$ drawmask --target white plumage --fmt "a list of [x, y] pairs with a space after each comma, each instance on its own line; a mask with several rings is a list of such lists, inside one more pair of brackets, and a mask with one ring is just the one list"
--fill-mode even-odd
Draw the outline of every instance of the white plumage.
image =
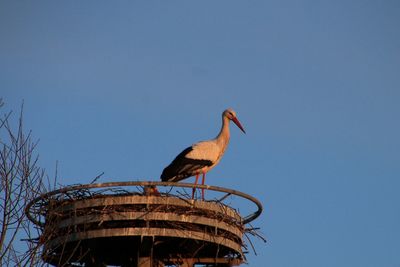
[[[205, 174], [219, 163], [228, 145], [230, 137], [229, 126], [229, 122], [232, 120], [245, 134], [245, 131], [236, 116], [236, 113], [231, 109], [227, 109], [222, 114], [222, 127], [217, 137], [211, 140], [198, 142], [182, 151], [163, 171], [161, 175], [161, 181], [173, 181], [175, 182], [196, 175], [196, 179], [195, 183], [196, 185], [200, 174], [203, 174], [202, 183], [203, 185], [205, 181]], [[202, 195], [204, 199], [204, 190]]]

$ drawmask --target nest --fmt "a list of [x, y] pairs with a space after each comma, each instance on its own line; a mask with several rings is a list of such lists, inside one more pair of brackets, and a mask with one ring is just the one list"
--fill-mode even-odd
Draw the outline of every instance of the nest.
[[239, 265], [245, 260], [244, 253], [242, 249], [246, 247], [242, 239], [246, 232], [255, 233], [254, 229], [245, 229], [244, 220], [236, 210], [217, 199], [208, 201], [192, 200], [185, 190], [159, 193], [154, 185], [137, 186], [135, 191], [123, 190], [119, 187], [94, 190], [78, 187], [74, 190], [70, 190], [41, 199], [34, 204], [32, 208], [44, 220], [41, 222], [42, 234], [39, 241], [43, 243], [43, 260], [54, 265], [73, 264], [83, 264], [88, 265], [98, 263], [113, 265], [136, 265], [141, 258], [148, 258], [160, 265], [152, 264], [156, 266], [188, 264], [200, 263], [227, 266]]

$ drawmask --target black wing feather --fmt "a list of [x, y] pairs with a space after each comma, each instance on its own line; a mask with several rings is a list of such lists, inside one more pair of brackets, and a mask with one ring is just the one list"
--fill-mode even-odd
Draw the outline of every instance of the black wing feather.
[[194, 175], [196, 175], [196, 171], [204, 167], [212, 165], [212, 161], [208, 160], [204, 160], [192, 159], [186, 157], [187, 154], [193, 150], [193, 147], [191, 146], [182, 151], [163, 171], [160, 177], [162, 181], [167, 181], [176, 182]]

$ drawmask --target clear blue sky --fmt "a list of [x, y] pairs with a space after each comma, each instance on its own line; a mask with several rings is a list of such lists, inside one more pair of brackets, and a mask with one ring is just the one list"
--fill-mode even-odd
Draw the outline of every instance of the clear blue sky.
[[220, 128], [221, 112], [228, 107], [234, 108], [247, 132], [245, 136], [235, 127], [231, 127], [232, 133], [230, 147], [220, 164], [208, 174], [207, 183], [240, 190], [259, 198], [266, 209], [253, 226], [260, 226], [269, 243], [255, 242], [258, 256], [249, 255], [249, 266], [305, 266], [309, 267], [326, 266], [400, 266], [400, 140], [400, 2], [395, 1], [0, 1], [0, 95], [6, 103], [5, 109], [17, 110], [24, 98], [26, 125], [39, 140], [40, 164], [52, 173], [58, 159], [60, 180], [62, 184], [87, 183], [104, 170], [102, 181], [157, 180], [163, 168], [184, 148], [194, 142], [214, 137]]

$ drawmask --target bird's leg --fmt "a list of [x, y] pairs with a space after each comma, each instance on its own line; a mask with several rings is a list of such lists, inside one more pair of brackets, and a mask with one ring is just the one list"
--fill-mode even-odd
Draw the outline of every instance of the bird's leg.
[[[206, 173], [204, 172], [202, 176], [202, 185], [206, 184], [205, 183], [205, 179]], [[204, 202], [204, 190], [205, 192], [204, 188], [201, 189], [202, 193], [202, 199]]]
[[[199, 178], [199, 173], [196, 174], [195, 184], [196, 186]], [[194, 199], [194, 195], [195, 193], [196, 187], [193, 187], [192, 192], [192, 199]]]

